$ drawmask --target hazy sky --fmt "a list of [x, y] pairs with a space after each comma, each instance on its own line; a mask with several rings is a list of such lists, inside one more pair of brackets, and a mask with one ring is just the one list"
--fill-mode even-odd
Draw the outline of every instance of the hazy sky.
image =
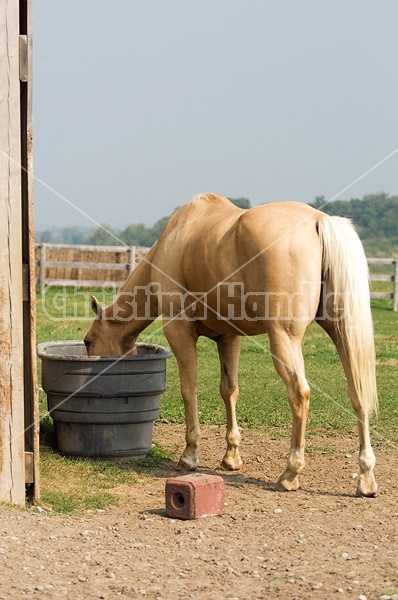
[[[309, 0], [34, 0], [34, 144], [36, 228], [75, 225], [94, 227], [92, 220], [121, 228], [140, 221], [150, 226], [201, 191], [211, 191], [230, 197], [247, 196], [253, 204], [287, 199], [310, 202], [318, 195], [333, 197], [398, 148], [398, 1], [340, 0], [329, 1]], [[398, 195], [398, 152], [337, 197], [347, 199], [381, 191]]]

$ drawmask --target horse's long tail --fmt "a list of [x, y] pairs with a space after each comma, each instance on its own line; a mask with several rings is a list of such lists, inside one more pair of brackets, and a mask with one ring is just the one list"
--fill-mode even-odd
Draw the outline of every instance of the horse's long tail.
[[335, 318], [335, 329], [350, 364], [353, 382], [361, 407], [368, 415], [377, 410], [378, 405], [375, 366], [375, 353], [372, 316], [370, 308], [369, 275], [367, 262], [362, 244], [350, 220], [345, 218], [334, 216], [323, 216], [318, 223], [318, 230], [323, 250], [323, 277], [326, 284], [326, 289], [333, 299], [333, 315], [324, 315], [324, 318]]

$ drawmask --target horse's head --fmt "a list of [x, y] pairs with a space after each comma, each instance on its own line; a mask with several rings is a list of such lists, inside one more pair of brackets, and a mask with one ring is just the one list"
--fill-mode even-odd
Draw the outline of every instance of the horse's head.
[[91, 306], [96, 316], [92, 322], [84, 338], [84, 342], [89, 356], [111, 356], [136, 355], [137, 351], [135, 343], [138, 334], [132, 333], [126, 327], [126, 322], [122, 320], [115, 318], [99, 305], [98, 301], [93, 295], [91, 298]]

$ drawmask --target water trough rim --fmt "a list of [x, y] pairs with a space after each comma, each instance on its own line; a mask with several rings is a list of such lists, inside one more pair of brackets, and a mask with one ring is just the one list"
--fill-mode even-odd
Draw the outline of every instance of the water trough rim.
[[65, 354], [54, 354], [49, 350], [54, 347], [59, 348], [62, 346], [67, 347], [74, 346], [78, 346], [85, 349], [84, 342], [80, 340], [65, 340], [63, 341], [42, 342], [37, 345], [37, 353], [39, 358], [48, 360], [61, 361], [86, 362], [132, 361], [155, 360], [170, 358], [172, 354], [169, 349], [161, 345], [142, 342], [136, 344], [137, 348], [146, 348], [153, 349], [154, 351], [136, 355], [127, 355], [123, 357], [110, 355], [106, 356], [73, 355]]

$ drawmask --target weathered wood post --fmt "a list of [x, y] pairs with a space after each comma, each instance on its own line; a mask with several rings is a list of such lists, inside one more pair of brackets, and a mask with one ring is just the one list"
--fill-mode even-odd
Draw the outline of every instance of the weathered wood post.
[[0, 468], [0, 501], [25, 505], [27, 483], [32, 496], [37, 498], [39, 494], [38, 412], [36, 370], [34, 245], [33, 232], [32, 137], [32, 100], [31, 29], [31, 5], [29, 0], [0, 0], [0, 230]]
[[127, 251], [128, 255], [128, 271], [129, 275], [133, 272], [136, 266], [136, 246], [130, 246]]
[[41, 242], [40, 247], [40, 257], [39, 262], [40, 260], [39, 271], [39, 278], [40, 294], [43, 295], [45, 291], [45, 287], [46, 265], [46, 244]]

